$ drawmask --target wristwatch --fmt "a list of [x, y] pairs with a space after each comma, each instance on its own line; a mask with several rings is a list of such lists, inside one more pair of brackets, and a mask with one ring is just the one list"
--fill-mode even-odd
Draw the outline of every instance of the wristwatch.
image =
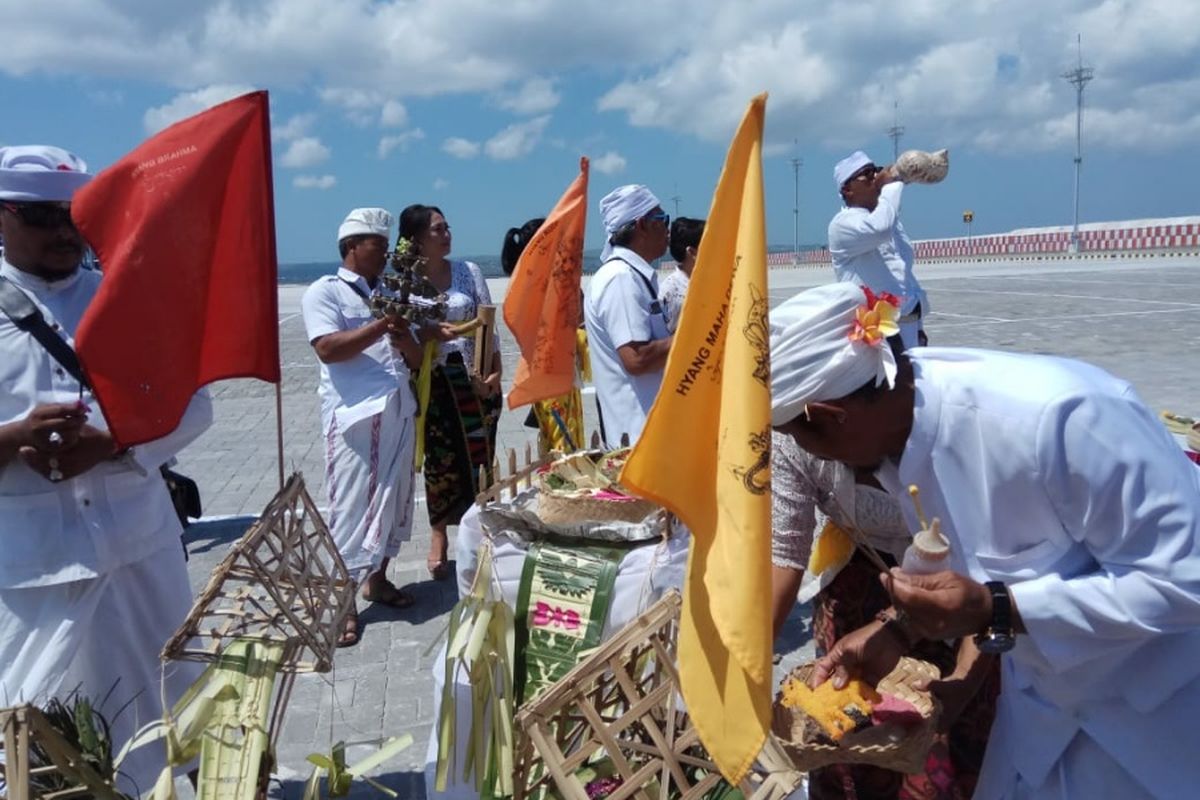
[[1013, 626], [1012, 601], [1005, 584], [998, 581], [991, 581], [984, 584], [991, 594], [992, 602], [992, 617], [989, 625], [984, 631], [975, 635], [974, 640], [981, 653], [998, 654], [1011, 650], [1015, 645], [1015, 638]]

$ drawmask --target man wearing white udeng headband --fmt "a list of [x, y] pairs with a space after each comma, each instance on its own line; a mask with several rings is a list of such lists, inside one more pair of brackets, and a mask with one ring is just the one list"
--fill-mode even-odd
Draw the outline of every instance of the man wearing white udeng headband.
[[[114, 750], [119, 749], [137, 728], [162, 717], [164, 695], [169, 707], [200, 673], [198, 664], [159, 664], [159, 652], [191, 609], [191, 594], [180, 538], [182, 529], [159, 468], [212, 424], [212, 403], [204, 390], [195, 395], [176, 430], [162, 438], [118, 454], [97, 403], [65, 366], [36, 339], [28, 322], [18, 325], [11, 316], [14, 307], [31, 303], [43, 319], [42, 334], [61, 337], [69, 346], [81, 317], [100, 286], [101, 274], [80, 267], [85, 245], [69, 214], [73, 194], [91, 178], [82, 159], [58, 148], [46, 146], [0, 147], [0, 227], [5, 247], [0, 266], [4, 313], [0, 313], [0, 706], [44, 702], [78, 690], [110, 721]], [[166, 760], [162, 744], [139, 748], [122, 766], [119, 788], [125, 792], [149, 791]], [[165, 668], [166, 687], [159, 691]]]
[[[841, 638], [814, 671], [814, 682], [860, 673], [874, 680], [888, 672], [915, 640], [973, 636], [980, 650], [1002, 658], [1002, 692], [975, 796], [979, 798], [1180, 798], [1193, 796], [1200, 781], [1200, 728], [1200, 472], [1128, 385], [1094, 366], [1067, 359], [959, 348], [918, 348], [900, 353], [897, 306], [843, 282], [802, 292], [771, 312], [773, 425], [813, 455], [869, 471], [896, 498], [916, 484], [928, 517], [937, 517], [951, 544], [951, 569], [924, 577], [896, 570], [880, 575], [894, 602], [883, 618]], [[920, 527], [910, 503], [903, 503], [910, 530]]]

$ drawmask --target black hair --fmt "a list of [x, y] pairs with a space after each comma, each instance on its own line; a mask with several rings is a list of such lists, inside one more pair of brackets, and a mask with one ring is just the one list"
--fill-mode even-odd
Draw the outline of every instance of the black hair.
[[637, 219], [623, 225], [610, 235], [609, 241], [613, 246], [628, 247], [632, 242], [635, 231], [636, 233]]
[[432, 215], [436, 212], [444, 217], [444, 214], [439, 207], [414, 204], [404, 208], [399, 217], [398, 230], [399, 237], [408, 239], [415, 250], [419, 253], [418, 238], [427, 232], [431, 224]]
[[529, 220], [519, 228], [510, 228], [504, 238], [501, 254], [501, 265], [506, 275], [512, 275], [520, 256], [533, 236], [545, 221], [545, 218], [535, 218]]
[[339, 241], [338, 246], [340, 257], [344, 260], [351, 249], [358, 245], [365, 237], [362, 233], [345, 237]]
[[706, 222], [705, 220], [683, 217], [679, 217], [671, 222], [669, 252], [676, 263], [682, 263], [686, 258], [686, 251], [688, 247], [698, 248], [703, 234]]

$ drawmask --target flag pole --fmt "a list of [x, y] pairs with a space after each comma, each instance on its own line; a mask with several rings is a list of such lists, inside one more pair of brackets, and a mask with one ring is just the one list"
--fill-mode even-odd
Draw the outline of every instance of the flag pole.
[[283, 423], [282, 406], [282, 374], [279, 381], [275, 384], [276, 412], [277, 451], [279, 486], [282, 491], [285, 482], [284, 467]]

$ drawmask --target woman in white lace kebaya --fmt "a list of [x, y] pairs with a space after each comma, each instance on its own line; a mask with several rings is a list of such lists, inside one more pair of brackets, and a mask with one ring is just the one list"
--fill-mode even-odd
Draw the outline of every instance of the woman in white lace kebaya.
[[[796, 601], [813, 601], [812, 629], [818, 655], [825, 653], [838, 639], [870, 622], [892, 603], [878, 578], [879, 570], [854, 549], [843, 530], [852, 526], [865, 535], [884, 560], [898, 563], [911, 539], [897, 501], [875, 484], [869, 473], [859, 474], [839, 462], [821, 461], [800, 448], [793, 437], [775, 432], [772, 444], [773, 539], [773, 620], [777, 636]], [[1000, 680], [994, 666], [975, 696], [944, 698], [944, 727], [929, 754], [924, 774], [908, 775], [860, 765], [836, 765], [810, 773], [810, 797], [814, 800], [829, 798], [912, 798], [921, 800], [970, 797], [974, 789], [992, 720]], [[912, 655], [937, 665], [946, 679], [967, 668], [977, 655], [973, 648], [960, 659], [956, 641], [921, 644]]]

